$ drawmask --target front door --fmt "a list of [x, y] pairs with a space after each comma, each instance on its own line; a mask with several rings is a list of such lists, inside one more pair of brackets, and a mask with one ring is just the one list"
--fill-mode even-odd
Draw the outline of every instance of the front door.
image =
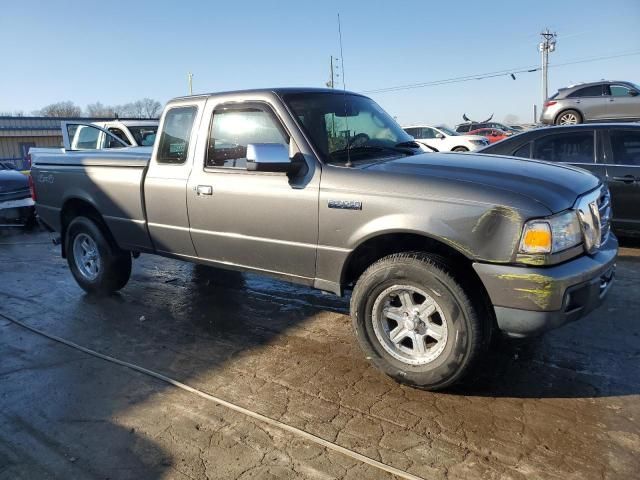
[[608, 102], [608, 118], [622, 120], [635, 119], [640, 118], [640, 96], [637, 91], [628, 86], [620, 84], [613, 84], [607, 87], [609, 91]]
[[611, 147], [606, 162], [607, 179], [611, 194], [613, 213], [613, 226], [619, 233], [627, 232], [640, 233], [640, 131], [636, 129], [611, 129], [609, 134]]
[[246, 150], [249, 143], [276, 143], [288, 145], [292, 154], [296, 152], [295, 143], [273, 110], [264, 102], [251, 103], [244, 102], [208, 106], [209, 136], [205, 151], [200, 158], [196, 158], [187, 191], [187, 199], [191, 235], [198, 257], [216, 264], [233, 266], [271, 273], [304, 283], [310, 283], [315, 276], [316, 251], [318, 235], [318, 201], [320, 172], [319, 168], [309, 168], [298, 175], [283, 173], [248, 171], [246, 167]]

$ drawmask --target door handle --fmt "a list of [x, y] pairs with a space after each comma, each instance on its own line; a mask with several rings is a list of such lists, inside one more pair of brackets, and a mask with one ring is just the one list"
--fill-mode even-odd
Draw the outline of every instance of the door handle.
[[619, 182], [628, 183], [628, 184], [636, 182], [638, 180], [632, 175], [626, 175], [624, 176], [616, 176], [612, 177], [612, 180], [615, 181]]
[[206, 185], [199, 185], [195, 187], [196, 194], [200, 196], [206, 195], [211, 196], [213, 192], [212, 186]]

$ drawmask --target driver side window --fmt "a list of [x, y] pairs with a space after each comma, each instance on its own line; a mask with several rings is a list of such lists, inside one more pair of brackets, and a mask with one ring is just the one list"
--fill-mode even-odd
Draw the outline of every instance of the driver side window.
[[214, 110], [211, 124], [207, 150], [206, 167], [245, 169], [247, 145], [251, 143], [265, 143], [288, 144], [289, 140], [278, 121], [272, 113], [262, 106], [249, 107], [245, 106], [239, 107], [224, 107]]

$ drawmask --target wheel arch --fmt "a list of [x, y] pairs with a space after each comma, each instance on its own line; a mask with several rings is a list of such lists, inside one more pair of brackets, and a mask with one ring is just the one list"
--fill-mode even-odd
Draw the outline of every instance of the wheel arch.
[[461, 250], [446, 242], [428, 235], [408, 230], [391, 230], [393, 231], [380, 232], [362, 239], [347, 257], [343, 265], [340, 278], [342, 286], [354, 283], [369, 265], [382, 258], [392, 254], [413, 251], [422, 251], [437, 254], [449, 259], [456, 260], [462, 265], [467, 265], [471, 267], [472, 262], [469, 256]]
[[117, 247], [117, 244], [103, 217], [95, 205], [91, 201], [79, 196], [73, 196], [66, 198], [60, 212], [60, 232], [62, 257], [66, 259], [66, 242], [65, 240], [67, 229], [73, 219], [79, 216], [84, 216], [94, 220], [98, 226], [105, 235], [112, 246]]

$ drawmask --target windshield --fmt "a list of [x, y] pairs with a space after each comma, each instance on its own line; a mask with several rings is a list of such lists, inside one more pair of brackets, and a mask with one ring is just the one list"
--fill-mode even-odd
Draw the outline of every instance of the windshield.
[[152, 125], [150, 126], [128, 126], [128, 128], [135, 140], [138, 146], [153, 146], [155, 139], [158, 126]]
[[459, 136], [460, 134], [445, 126], [438, 126], [437, 128], [443, 132], [447, 135], [452, 136]]
[[378, 157], [406, 155], [398, 146], [406, 142], [413, 142], [413, 138], [406, 133], [388, 114], [371, 99], [353, 94], [322, 92], [320, 93], [287, 94], [284, 99], [300, 122], [316, 148], [327, 162], [344, 164], [350, 161], [365, 160]]

